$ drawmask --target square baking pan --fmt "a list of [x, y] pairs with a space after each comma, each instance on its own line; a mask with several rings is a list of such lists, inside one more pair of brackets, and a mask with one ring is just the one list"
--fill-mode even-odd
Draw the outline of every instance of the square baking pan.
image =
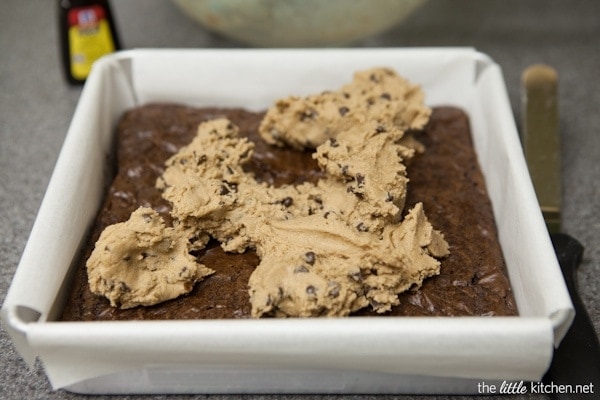
[[[30, 236], [0, 314], [17, 350], [30, 365], [38, 356], [53, 387], [81, 393], [463, 393], [477, 393], [477, 383], [541, 379], [573, 318], [573, 308], [528, 175], [500, 67], [484, 54], [470, 48], [375, 49], [213, 50], [148, 49], [119, 52], [97, 61], [84, 88]], [[354, 70], [386, 65], [423, 88], [428, 106], [450, 105], [462, 108], [469, 115], [475, 148], [482, 169], [498, 227], [498, 233], [519, 312], [517, 317], [411, 317], [163, 321], [62, 322], [55, 321], [61, 310], [74, 261], [99, 208], [110, 175], [115, 126], [125, 109], [152, 102], [173, 102], [197, 106], [242, 107], [251, 110], [264, 110], [280, 97], [315, 93], [350, 82]]]

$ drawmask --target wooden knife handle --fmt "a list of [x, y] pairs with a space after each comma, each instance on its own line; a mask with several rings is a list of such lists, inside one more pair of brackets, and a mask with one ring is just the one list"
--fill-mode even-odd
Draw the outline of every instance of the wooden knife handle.
[[558, 74], [552, 67], [542, 64], [534, 64], [523, 71], [522, 78], [522, 118], [522, 140], [525, 157], [527, 161], [529, 171], [542, 212], [548, 228], [550, 232], [559, 232], [561, 223], [562, 190], [561, 185], [560, 135], [559, 128], [558, 101]]

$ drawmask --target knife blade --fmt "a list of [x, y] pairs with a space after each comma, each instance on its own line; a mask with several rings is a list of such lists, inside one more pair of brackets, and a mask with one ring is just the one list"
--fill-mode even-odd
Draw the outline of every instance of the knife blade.
[[[600, 343], [596, 332], [578, 292], [577, 281], [577, 270], [583, 255], [584, 248], [577, 240], [564, 233], [560, 233], [562, 197], [560, 168], [560, 140], [558, 106], [558, 74], [551, 66], [540, 64], [536, 64], [527, 68], [522, 75], [522, 110], [523, 114], [522, 129], [522, 139], [525, 156], [538, 201], [540, 205], [576, 313], [574, 321], [560, 345], [555, 351], [551, 364], [542, 381], [547, 385], [568, 385], [572, 388], [588, 388], [594, 393], [600, 393]], [[564, 393], [556, 387], [551, 387], [551, 398], [563, 400], [580, 398], [583, 393]]]

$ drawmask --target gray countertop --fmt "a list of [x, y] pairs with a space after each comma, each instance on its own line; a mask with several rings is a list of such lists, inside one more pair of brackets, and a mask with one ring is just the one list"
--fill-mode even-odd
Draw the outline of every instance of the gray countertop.
[[[555, 66], [560, 76], [559, 91], [562, 143], [562, 170], [564, 182], [563, 230], [579, 240], [586, 247], [578, 278], [581, 295], [592, 317], [596, 331], [600, 331], [600, 140], [600, 3], [596, 1], [496, 0], [482, 1], [432, 0], [403, 24], [383, 34], [353, 43], [356, 47], [472, 46], [489, 55], [502, 67], [516, 122], [520, 127], [520, 74], [528, 65], [540, 62]], [[63, 78], [59, 56], [56, 1], [33, 1], [3, 0], [0, 5], [0, 302], [4, 299], [35, 218], [81, 91], [66, 84]], [[151, 0], [112, 1], [122, 41], [125, 48], [170, 47], [175, 48], [240, 47], [244, 46], [209, 33], [183, 15], [169, 1]], [[76, 399], [84, 397], [62, 391], [53, 391], [39, 362], [31, 371], [15, 351], [3, 325], [0, 332], [0, 399]], [[117, 396], [113, 399], [161, 399], [165, 398], [248, 399], [271, 398], [300, 399], [304, 396]], [[356, 398], [399, 399], [404, 396], [347, 396]], [[527, 394], [526, 399], [546, 399], [547, 395]], [[346, 396], [316, 396], [323, 399], [338, 399]]]

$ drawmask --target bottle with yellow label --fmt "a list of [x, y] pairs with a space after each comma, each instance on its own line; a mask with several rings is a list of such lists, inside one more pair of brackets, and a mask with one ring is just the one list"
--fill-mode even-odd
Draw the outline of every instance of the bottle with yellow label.
[[108, 0], [58, 0], [60, 9], [60, 22], [62, 57], [67, 79], [70, 83], [79, 84], [84, 83], [89, 73], [92, 65], [96, 60], [104, 55], [120, 49], [120, 45], [116, 28]]

